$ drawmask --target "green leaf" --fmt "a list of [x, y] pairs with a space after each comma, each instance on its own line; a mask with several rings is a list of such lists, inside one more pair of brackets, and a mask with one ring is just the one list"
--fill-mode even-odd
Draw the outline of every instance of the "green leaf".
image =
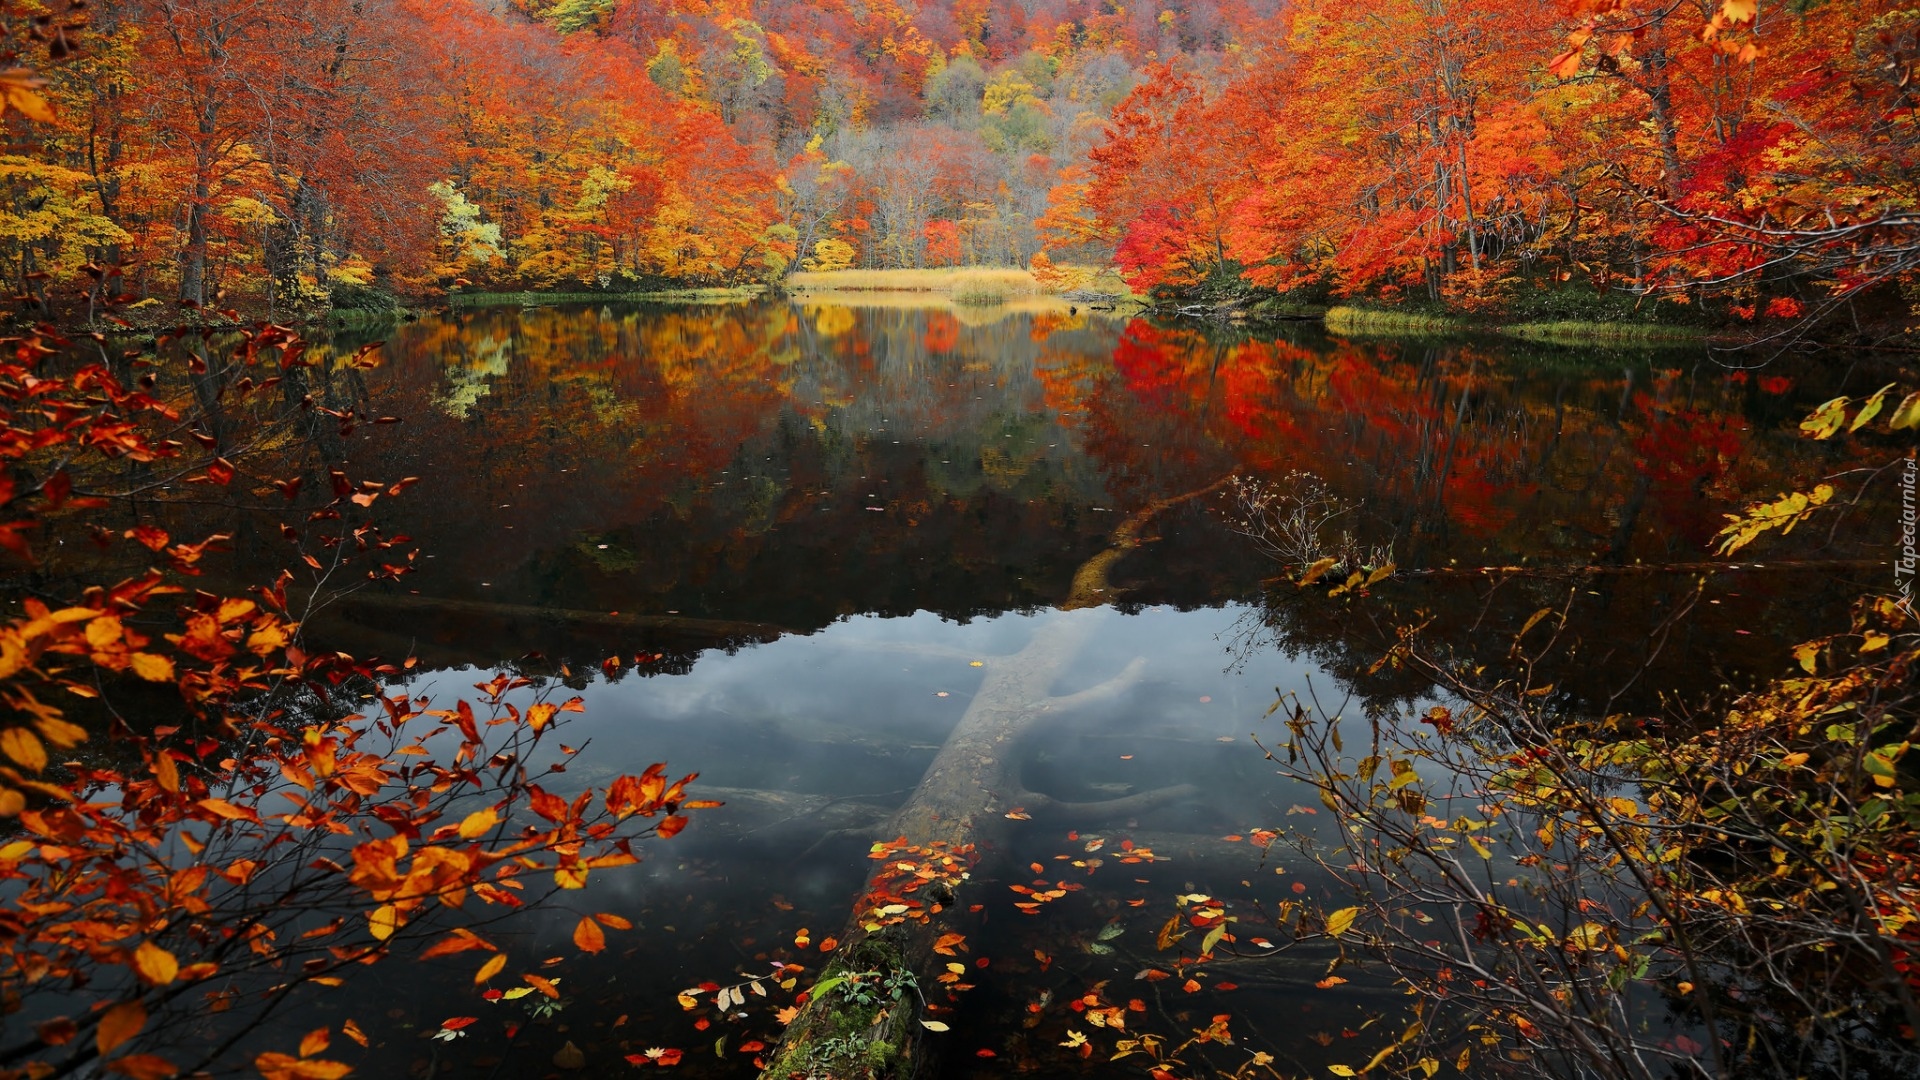
[[1878, 390], [1870, 396], [1861, 410], [1848, 427], [1849, 432], [1856, 432], [1872, 420], [1881, 410], [1884, 404], [1886, 395], [1896, 384], [1890, 383]]
[[1201, 955], [1210, 954], [1215, 946], [1224, 936], [1228, 926], [1223, 922], [1211, 929], [1203, 940], [1201, 951]]

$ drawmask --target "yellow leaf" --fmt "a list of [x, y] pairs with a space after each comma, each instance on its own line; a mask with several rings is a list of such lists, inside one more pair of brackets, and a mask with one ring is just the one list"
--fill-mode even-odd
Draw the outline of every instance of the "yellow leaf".
[[1804, 671], [1811, 674], [1816, 672], [1816, 661], [1823, 644], [1819, 642], [1808, 642], [1795, 647], [1792, 653]]
[[1827, 439], [1840, 430], [1846, 419], [1845, 409], [1850, 399], [1843, 396], [1831, 400], [1823, 404], [1799, 425], [1801, 431], [1816, 439]]
[[35, 85], [44, 85], [44, 80], [17, 77], [25, 69], [17, 69], [0, 76], [5, 88], [5, 104], [38, 123], [51, 123], [56, 118], [43, 97], [35, 90]]
[[1324, 557], [1313, 563], [1308, 569], [1305, 574], [1296, 584], [1301, 587], [1312, 584], [1339, 565], [1339, 560], [1332, 557]]
[[530, 707], [526, 714], [527, 721], [532, 730], [537, 733], [543, 730], [552, 720], [558, 711], [558, 707], [550, 703], [542, 702]]
[[369, 915], [369, 931], [377, 940], [386, 941], [402, 925], [399, 913], [395, 907], [389, 904], [378, 907]]
[[140, 943], [134, 952], [132, 965], [137, 974], [150, 985], [160, 986], [170, 983], [176, 978], [179, 968], [178, 961], [172, 953], [150, 941]]
[[34, 772], [40, 772], [45, 768], [48, 759], [44, 746], [32, 732], [20, 727], [10, 727], [0, 732], [0, 751], [24, 768]]
[[936, 1032], [945, 1032], [950, 1030], [948, 1025], [939, 1021], [923, 1020], [919, 1021], [926, 1029]]
[[522, 986], [505, 990], [501, 998], [508, 1001], [517, 1000], [530, 994], [533, 992], [533, 988], [529, 986]]
[[1753, 21], [1757, 13], [1758, 0], [1723, 0], [1722, 9], [1722, 14], [1728, 23], [1739, 24]]
[[1336, 938], [1342, 935], [1350, 929], [1361, 911], [1360, 907], [1349, 907], [1331, 913], [1327, 918], [1326, 930], [1329, 935]]
[[1892, 430], [1900, 430], [1920, 426], [1920, 390], [1905, 397], [1890, 418], [1889, 425]]
[[1349, 1066], [1342, 1064], [1333, 1064], [1328, 1067], [1330, 1072], [1337, 1076], [1346, 1077], [1352, 1077], [1356, 1075], [1355, 1070]]
[[174, 677], [174, 664], [169, 658], [148, 653], [134, 653], [130, 659], [130, 665], [133, 672], [143, 680], [155, 682], [173, 681]]
[[480, 838], [495, 827], [500, 820], [495, 810], [490, 807], [467, 815], [458, 827], [458, 834], [462, 839], [472, 840]]
[[107, 1010], [96, 1030], [96, 1046], [100, 1054], [105, 1055], [134, 1037], [144, 1027], [147, 1017], [144, 1007], [138, 999], [118, 1004]]
[[488, 959], [478, 971], [474, 977], [473, 982], [477, 984], [486, 982], [498, 974], [505, 967], [507, 960], [506, 953], [498, 953]]
[[572, 890], [584, 888], [588, 874], [588, 869], [585, 865], [558, 866], [554, 872], [554, 879], [559, 888]]

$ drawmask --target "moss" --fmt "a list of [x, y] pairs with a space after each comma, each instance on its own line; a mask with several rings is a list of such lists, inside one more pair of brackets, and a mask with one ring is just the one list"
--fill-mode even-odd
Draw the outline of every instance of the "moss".
[[[912, 1061], [904, 1052], [912, 1027], [910, 1016], [915, 1007], [914, 1000], [860, 1002], [839, 988], [847, 984], [835, 982], [827, 992], [811, 999], [804, 1013], [790, 1027], [762, 1075], [783, 1080], [792, 1075], [850, 1077], [897, 1077]], [[897, 940], [887, 933], [866, 936], [834, 958], [822, 972], [816, 986], [854, 972], [892, 973], [904, 970], [904, 958]]]

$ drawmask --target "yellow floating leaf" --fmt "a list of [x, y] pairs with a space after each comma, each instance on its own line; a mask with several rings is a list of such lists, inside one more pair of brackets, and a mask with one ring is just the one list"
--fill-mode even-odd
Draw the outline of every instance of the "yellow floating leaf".
[[483, 983], [498, 975], [505, 966], [507, 961], [507, 955], [503, 952], [491, 956], [476, 973], [473, 980], [475, 984]]

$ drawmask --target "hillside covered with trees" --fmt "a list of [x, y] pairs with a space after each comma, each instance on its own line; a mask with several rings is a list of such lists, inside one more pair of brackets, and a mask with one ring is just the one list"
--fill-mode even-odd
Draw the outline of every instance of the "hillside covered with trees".
[[1514, 3], [1510, 0], [1208, 0], [1128, 5], [1109, 0], [961, 0], [945, 3], [754, 0], [289, 0], [66, 0], [9, 5], [8, 208], [0, 257], [15, 288], [54, 309], [77, 294], [286, 312], [365, 304], [368, 290], [421, 298], [461, 289], [615, 289], [776, 281], [794, 269], [1114, 263], [1138, 291], [1270, 290], [1304, 299], [1410, 300], [1459, 312], [1578, 315], [1693, 304], [1736, 324], [1832, 311], [1853, 321], [1902, 318], [1916, 258], [1914, 66], [1920, 63], [1920, 15], [1885, 0]]

